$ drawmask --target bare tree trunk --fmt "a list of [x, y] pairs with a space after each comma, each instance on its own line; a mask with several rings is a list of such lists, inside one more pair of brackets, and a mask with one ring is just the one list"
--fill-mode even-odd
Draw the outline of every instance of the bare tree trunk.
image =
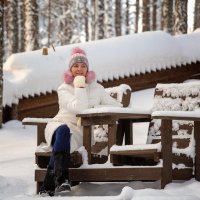
[[28, 51], [35, 50], [39, 48], [38, 37], [38, 9], [37, 0], [25, 0], [25, 42], [26, 42], [25, 46], [25, 50]]
[[7, 0], [6, 3], [6, 13], [5, 11], [6, 19], [6, 29], [8, 41], [8, 55], [10, 55], [14, 53], [17, 53], [18, 51], [18, 17], [17, 15], [18, 11], [17, 6], [18, 8], [17, 0]]
[[84, 2], [84, 15], [85, 29], [85, 40], [88, 41], [89, 39], [89, 33], [88, 20], [89, 14], [88, 5], [88, 1], [86, 0]]
[[3, 117], [3, 50], [4, 52], [3, 47], [3, 39], [4, 31], [3, 26], [4, 28], [3, 24], [4, 12], [4, 1], [0, 1], [0, 128], [2, 127]]
[[194, 30], [198, 28], [200, 28], [200, 0], [196, 0], [195, 2], [195, 6], [194, 19]]
[[113, 29], [113, 25], [112, 21], [113, 17], [112, 6], [112, 1], [108, 0], [105, 0], [105, 19], [104, 17], [105, 21], [105, 37], [108, 38], [112, 36], [114, 36]]
[[163, 0], [162, 7], [162, 30], [163, 30], [171, 34], [173, 34], [173, 1], [169, 0]]
[[22, 2], [19, 2], [19, 19], [20, 17], [19, 22], [19, 42], [20, 40], [19, 47], [19, 52], [24, 52], [25, 50], [25, 40], [24, 36], [25, 32], [24, 28], [25, 26], [25, 16], [24, 9], [25, 11], [24, 1], [20, 1]]
[[130, 9], [129, 0], [126, 0], [126, 29], [125, 34], [130, 34], [130, 29], [129, 18], [130, 14], [129, 9]]
[[96, 38], [97, 32], [96, 34], [97, 30], [97, 10], [98, 12], [97, 6], [98, 0], [92, 0], [91, 4], [92, 2], [92, 40], [95, 40]]
[[152, 16], [153, 14], [152, 19], [152, 30], [157, 30], [157, 0], [153, 0], [152, 4], [153, 2], [153, 11]]
[[177, 34], [186, 34], [187, 32], [187, 5], [188, 1], [186, 0], [175, 0], [175, 20], [174, 33]]
[[103, 39], [104, 37], [104, 0], [98, 0], [98, 39]]
[[136, 5], [135, 19], [135, 33], [138, 33], [138, 29], [139, 15], [139, 0], [136, 0], [135, 7]]
[[51, 41], [50, 43], [51, 37], [51, 0], [49, 0], [48, 5], [48, 46], [49, 48]]
[[121, 0], [115, 0], [115, 28], [116, 36], [121, 36]]
[[150, 29], [150, 11], [149, 2], [150, 4], [149, 0], [143, 0], [143, 12], [142, 25], [142, 29], [143, 33], [145, 31], [149, 31]]

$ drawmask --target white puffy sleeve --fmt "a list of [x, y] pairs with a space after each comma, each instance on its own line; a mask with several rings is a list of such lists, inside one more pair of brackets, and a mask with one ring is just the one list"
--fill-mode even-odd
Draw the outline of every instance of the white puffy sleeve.
[[[58, 89], [58, 98], [59, 106], [60, 110], [68, 110], [73, 113], [76, 114], [85, 109], [88, 108], [88, 96], [86, 90], [86, 88], [71, 88], [71, 91], [70, 90], [68, 85], [62, 84]], [[72, 92], [73, 91], [74, 89], [74, 92]]]

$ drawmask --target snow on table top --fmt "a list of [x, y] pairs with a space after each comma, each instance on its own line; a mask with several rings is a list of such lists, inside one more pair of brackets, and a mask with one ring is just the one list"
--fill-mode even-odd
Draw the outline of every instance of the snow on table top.
[[199, 118], [200, 120], [200, 112], [199, 110], [197, 111], [155, 111], [152, 113], [152, 117], [157, 117], [162, 116], [173, 117], [177, 116], [175, 117], [184, 117], [195, 118]]
[[102, 113], [119, 113], [136, 114], [151, 114], [151, 109], [147, 108], [149, 109], [143, 108], [128, 108], [114, 107], [108, 106], [104, 106], [102, 107], [86, 109], [79, 113], [80, 114], [85, 114]]

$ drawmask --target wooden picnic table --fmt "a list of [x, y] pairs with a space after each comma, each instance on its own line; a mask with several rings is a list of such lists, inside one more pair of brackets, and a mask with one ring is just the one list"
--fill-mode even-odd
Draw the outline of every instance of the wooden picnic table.
[[121, 145], [123, 140], [124, 135], [125, 137], [125, 144], [133, 144], [133, 136], [132, 123], [139, 122], [149, 122], [151, 118], [151, 114], [149, 113], [139, 112], [129, 108], [120, 108], [122, 109], [117, 108], [115, 113], [112, 109], [112, 112], [108, 111], [100, 112], [95, 112], [95, 108], [93, 113], [88, 113], [78, 114], [77, 117], [81, 117], [81, 124], [83, 127], [83, 145], [87, 151], [88, 153], [88, 164], [91, 164], [91, 142], [92, 126], [95, 125], [102, 125], [107, 124], [108, 126], [108, 155], [110, 150], [110, 149], [114, 144]]

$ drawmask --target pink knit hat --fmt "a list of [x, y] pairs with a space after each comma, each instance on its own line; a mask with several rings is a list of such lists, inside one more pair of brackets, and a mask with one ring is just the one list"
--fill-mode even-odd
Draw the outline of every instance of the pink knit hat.
[[[86, 56], [86, 54], [84, 50], [78, 47], [75, 47], [72, 51], [71, 56], [69, 62], [69, 70], [64, 73], [64, 80], [66, 84], [69, 84], [73, 82], [74, 78], [70, 70], [72, 66], [76, 63], [82, 63], [86, 64], [87, 68], [89, 68], [89, 65], [88, 60]], [[86, 83], [88, 83], [89, 84], [95, 80], [96, 76], [95, 72], [91, 71], [88, 71], [86, 75]]]
[[89, 68], [89, 64], [88, 60], [86, 56], [86, 54], [84, 50], [78, 47], [76, 47], [72, 49], [71, 55], [69, 61], [69, 68], [70, 70], [72, 66], [77, 63], [82, 63], [86, 64], [87, 68]]

